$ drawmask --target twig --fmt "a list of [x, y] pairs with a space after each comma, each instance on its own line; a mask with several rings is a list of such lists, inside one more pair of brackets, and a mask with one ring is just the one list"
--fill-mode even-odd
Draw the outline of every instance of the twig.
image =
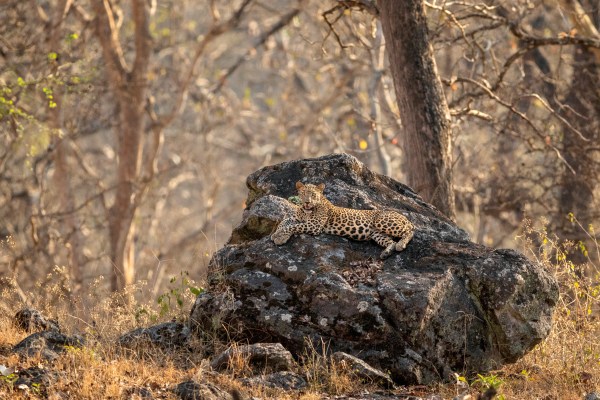
[[253, 0], [245, 0], [232, 16], [225, 22], [214, 25], [200, 41], [197, 46], [190, 66], [179, 86], [176, 96], [176, 100], [171, 112], [161, 117], [156, 121], [154, 129], [162, 129], [173, 121], [182, 108], [186, 97], [189, 86], [196, 75], [195, 70], [199, 60], [209, 43], [225, 32], [238, 24], [242, 17], [244, 12]]
[[577, 173], [562, 155], [559, 149], [554, 145], [546, 143], [545, 136], [533, 123], [527, 116], [518, 110], [512, 105], [503, 100], [486, 85], [475, 80], [461, 77], [456, 79], [456, 81], [468, 82], [478, 87], [492, 99], [512, 112], [516, 115], [532, 128], [536, 135], [545, 142], [547, 146], [554, 150], [557, 156], [567, 167], [573, 174]]
[[293, 9], [282, 17], [282, 18], [267, 31], [263, 33], [249, 49], [241, 56], [237, 60], [233, 65], [229, 67], [225, 74], [224, 74], [219, 78], [219, 82], [213, 90], [213, 93], [219, 92], [227, 80], [248, 58], [252, 51], [263, 45], [267, 40], [270, 37], [289, 24], [294, 17], [300, 13], [301, 9]]
[[[327, 34], [323, 40], [323, 44], [327, 40], [330, 34], [333, 33], [339, 46], [343, 49], [349, 47], [342, 43], [341, 39], [335, 30], [333, 26], [339, 19], [343, 16], [346, 9], [343, 5], [339, 4], [322, 13], [322, 16], [329, 28]], [[330, 22], [327, 16], [338, 10], [342, 10], [340, 12], [332, 22]]]

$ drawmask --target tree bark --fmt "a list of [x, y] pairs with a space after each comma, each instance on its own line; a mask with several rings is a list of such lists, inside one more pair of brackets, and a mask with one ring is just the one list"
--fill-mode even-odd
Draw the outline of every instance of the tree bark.
[[107, 77], [118, 107], [118, 123], [114, 129], [117, 143], [117, 178], [115, 200], [109, 210], [108, 221], [109, 239], [113, 271], [110, 285], [115, 292], [134, 282], [135, 275], [134, 254], [134, 239], [135, 231], [134, 218], [143, 190], [139, 189], [143, 146], [142, 139], [145, 107], [148, 84], [147, 73], [151, 47], [151, 41], [149, 32], [147, 3], [143, 0], [132, 0], [132, 16], [134, 24], [135, 57], [131, 68], [127, 67], [119, 41], [110, 0], [94, 0], [94, 7], [97, 17], [97, 33], [102, 49]]
[[425, 200], [430, 202], [451, 219], [455, 218], [455, 205], [452, 181], [452, 141], [450, 115], [433, 55], [433, 50], [428, 40], [428, 33], [423, 0], [377, 0], [381, 21], [388, 52], [388, 56], [403, 128], [403, 144], [406, 161], [408, 184], [420, 194]]

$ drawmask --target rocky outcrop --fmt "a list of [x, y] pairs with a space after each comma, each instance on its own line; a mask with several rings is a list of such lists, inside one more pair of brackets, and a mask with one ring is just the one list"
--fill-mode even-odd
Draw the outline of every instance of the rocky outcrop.
[[[308, 342], [327, 343], [331, 352], [340, 351], [353, 355], [386, 372], [398, 383], [427, 383], [451, 377], [454, 371], [483, 372], [517, 360], [548, 335], [550, 329], [553, 309], [558, 297], [558, 288], [551, 275], [516, 251], [491, 249], [471, 242], [467, 234], [408, 188], [390, 178], [374, 173], [353, 157], [341, 154], [285, 163], [261, 169], [247, 178], [249, 193], [242, 221], [233, 231], [229, 242], [213, 256], [210, 266], [210, 290], [198, 297], [191, 314], [191, 328], [197, 332], [220, 333], [251, 342], [279, 342], [298, 356], [304, 353]], [[415, 236], [404, 251], [395, 253], [385, 261], [377, 259], [381, 250], [375, 243], [353, 241], [330, 235], [298, 235], [282, 246], [275, 246], [268, 236], [291, 208], [288, 198], [294, 195], [296, 181], [326, 184], [325, 195], [335, 205], [360, 209], [389, 208], [401, 211], [415, 226]]]

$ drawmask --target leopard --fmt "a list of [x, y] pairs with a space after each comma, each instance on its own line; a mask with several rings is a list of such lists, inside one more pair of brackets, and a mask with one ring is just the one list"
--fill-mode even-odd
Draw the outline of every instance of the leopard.
[[413, 237], [415, 229], [409, 219], [398, 211], [386, 209], [365, 210], [340, 207], [334, 205], [324, 195], [325, 184], [304, 184], [299, 181], [295, 183], [300, 204], [293, 205], [294, 211], [281, 221], [271, 236], [271, 240], [277, 245], [284, 245], [293, 235], [305, 233], [313, 235], [328, 234], [345, 237], [359, 241], [373, 240], [384, 249], [380, 255], [381, 260], [388, 258], [395, 251], [400, 252], [404, 250]]

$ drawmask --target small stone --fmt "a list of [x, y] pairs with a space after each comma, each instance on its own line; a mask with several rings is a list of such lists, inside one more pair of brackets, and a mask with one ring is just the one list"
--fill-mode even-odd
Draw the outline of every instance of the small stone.
[[47, 318], [40, 312], [31, 308], [24, 308], [17, 312], [14, 317], [14, 325], [18, 328], [29, 333], [30, 332], [48, 330], [61, 331], [57, 320]]
[[186, 381], [178, 384], [174, 391], [180, 400], [234, 400], [233, 396], [220, 388], [210, 383], [205, 383], [201, 384], [193, 381]]
[[585, 395], [584, 400], [600, 400], [600, 393], [595, 391], [594, 391]]
[[83, 346], [85, 342], [82, 336], [76, 335], [68, 336], [56, 331], [45, 331], [35, 333], [27, 337], [13, 347], [13, 352], [29, 357], [40, 354], [45, 360], [52, 361], [58, 358], [60, 352], [63, 352], [66, 348], [71, 347], [79, 348]]
[[31, 367], [26, 369], [16, 372], [17, 378], [14, 382], [14, 385], [22, 390], [27, 391], [33, 388], [38, 396], [44, 398], [48, 397], [47, 388], [57, 380], [57, 374], [54, 372], [41, 367]]
[[133, 387], [126, 390], [125, 393], [127, 395], [127, 399], [134, 400], [153, 400], [154, 398], [151, 391], [149, 389], [142, 387]]
[[181, 348], [187, 346], [190, 336], [190, 330], [187, 325], [177, 322], [168, 322], [145, 328], [139, 328], [121, 335], [118, 341], [121, 346], [128, 348], [133, 348], [150, 344], [167, 349]]
[[253, 367], [260, 370], [267, 369], [273, 371], [278, 371], [289, 370], [293, 368], [294, 362], [291, 353], [287, 350], [279, 343], [258, 343], [254, 344], [236, 346], [230, 348], [216, 356], [210, 364], [213, 369], [218, 371], [227, 368], [230, 360], [235, 356], [239, 356], [246, 357], [249, 364]]
[[389, 376], [383, 372], [371, 366], [367, 363], [360, 359], [344, 352], [337, 352], [332, 355], [332, 359], [338, 363], [345, 366], [357, 376], [361, 380], [378, 384], [388, 387], [392, 387], [394, 386], [393, 382]]

